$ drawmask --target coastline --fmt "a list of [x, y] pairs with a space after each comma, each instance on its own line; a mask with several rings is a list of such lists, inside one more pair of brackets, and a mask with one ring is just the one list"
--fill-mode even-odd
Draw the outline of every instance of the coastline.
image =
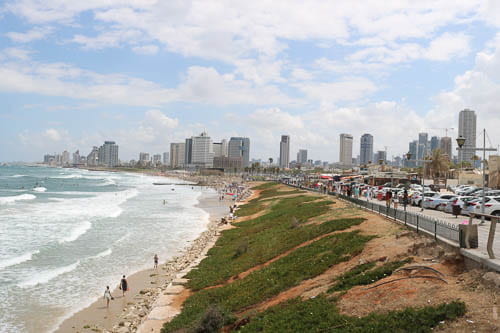
[[87, 307], [73, 314], [62, 322], [54, 332], [60, 333], [73, 332], [135, 332], [150, 312], [156, 300], [169, 286], [173, 280], [179, 278], [179, 274], [184, 274], [201, 260], [204, 254], [213, 244], [217, 236], [218, 224], [221, 218], [227, 215], [229, 211], [228, 206], [234, 202], [230, 200], [219, 201], [216, 193], [203, 193], [198, 199], [197, 207], [203, 209], [209, 214], [209, 221], [204, 231], [185, 249], [180, 250], [184, 253], [166, 262], [159, 264], [157, 271], [152, 268], [139, 271], [126, 277], [131, 288], [123, 298], [121, 291], [111, 285], [112, 293], [115, 299], [110, 302], [110, 306], [107, 310], [105, 302], [101, 296]]

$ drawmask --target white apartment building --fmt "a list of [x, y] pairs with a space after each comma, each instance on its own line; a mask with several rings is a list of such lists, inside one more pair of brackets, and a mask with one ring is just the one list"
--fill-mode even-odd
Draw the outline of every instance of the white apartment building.
[[353, 140], [353, 136], [349, 134], [342, 133], [341, 135], [340, 133], [340, 144], [339, 159], [339, 163], [344, 166], [351, 166], [352, 164], [352, 152]]

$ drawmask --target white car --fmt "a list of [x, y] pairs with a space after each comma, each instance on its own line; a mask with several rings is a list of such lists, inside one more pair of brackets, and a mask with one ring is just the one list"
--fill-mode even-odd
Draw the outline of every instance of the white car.
[[424, 195], [423, 207], [426, 208], [436, 209], [443, 200], [440, 200], [443, 196], [446, 197], [442, 199], [444, 199], [448, 200], [449, 199], [451, 195], [440, 195], [439, 193], [435, 192], [425, 192]]
[[429, 201], [428, 203], [426, 198], [426, 200], [424, 200], [424, 207], [428, 206], [428, 208], [430, 208], [443, 211], [444, 209], [444, 205], [442, 204], [446, 204], [450, 199], [454, 199], [458, 196], [454, 194], [442, 194], [437, 197], [428, 199], [430, 200]]
[[461, 213], [464, 208], [464, 204], [471, 200], [475, 199], [475, 197], [473, 196], [458, 196], [456, 197], [451, 199], [446, 202], [441, 204], [442, 208], [444, 205], [444, 209], [443, 207], [444, 212], [452, 214], [453, 212], [453, 205], [459, 205], [461, 209]]
[[[496, 196], [494, 197], [488, 196], [490, 197], [485, 197], [484, 213], [490, 215], [500, 216], [500, 196]], [[468, 204], [467, 211], [468, 215], [471, 213], [481, 213], [482, 199], [483, 198], [478, 198], [477, 201], [472, 202], [469, 206]]]
[[[415, 196], [412, 196], [412, 204], [416, 206], [420, 206], [421, 204], [422, 196], [420, 193]], [[430, 197], [431, 198], [439, 196], [439, 193], [432, 191], [426, 191], [428, 192], [424, 192], [424, 198]], [[425, 198], [424, 201], [425, 203]]]

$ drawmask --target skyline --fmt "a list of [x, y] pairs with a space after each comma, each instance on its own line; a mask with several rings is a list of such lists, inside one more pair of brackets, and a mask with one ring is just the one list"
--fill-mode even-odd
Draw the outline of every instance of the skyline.
[[500, 5], [492, 1], [461, 1], [422, 2], [410, 5], [402, 1], [380, 6], [376, 3], [346, 4], [316, 2], [262, 3], [213, 2], [209, 1], [173, 3], [111, 1], [81, 4], [71, 2], [23, 0], [1, 4], [0, 92], [4, 102], [0, 112], [0, 161], [37, 161], [47, 152], [84, 150], [110, 139], [120, 144], [120, 159], [131, 160], [141, 151], [160, 153], [169, 151], [170, 144], [204, 131], [215, 134], [214, 141], [231, 137], [249, 137], [252, 141], [252, 158], [278, 157], [280, 136], [285, 133], [290, 135], [292, 156], [300, 149], [307, 149], [312, 160], [337, 161], [339, 154], [339, 134], [352, 134], [355, 157], [362, 133], [374, 135], [374, 152], [388, 148], [388, 158], [408, 152], [408, 144], [422, 132], [443, 138], [445, 131], [429, 129], [453, 127], [447, 136], [458, 137], [458, 111], [468, 108], [476, 111], [478, 133], [485, 126], [494, 147], [500, 142], [498, 107], [500, 100]]

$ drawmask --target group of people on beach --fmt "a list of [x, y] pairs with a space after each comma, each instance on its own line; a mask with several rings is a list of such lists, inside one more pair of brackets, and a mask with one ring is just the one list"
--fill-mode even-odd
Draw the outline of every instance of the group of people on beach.
[[[125, 297], [126, 292], [130, 290], [130, 288], [127, 280], [125, 275], [123, 275], [121, 281], [120, 279], [119, 288], [122, 292], [122, 297]], [[106, 300], [106, 307], [109, 308], [109, 304], [111, 300], [115, 300], [111, 293], [110, 287], [108, 286], [107, 285], [104, 294], [104, 300]], [[159, 259], [157, 254], [155, 254], [153, 258], [154, 264], [154, 269], [158, 269], [158, 263]]]

